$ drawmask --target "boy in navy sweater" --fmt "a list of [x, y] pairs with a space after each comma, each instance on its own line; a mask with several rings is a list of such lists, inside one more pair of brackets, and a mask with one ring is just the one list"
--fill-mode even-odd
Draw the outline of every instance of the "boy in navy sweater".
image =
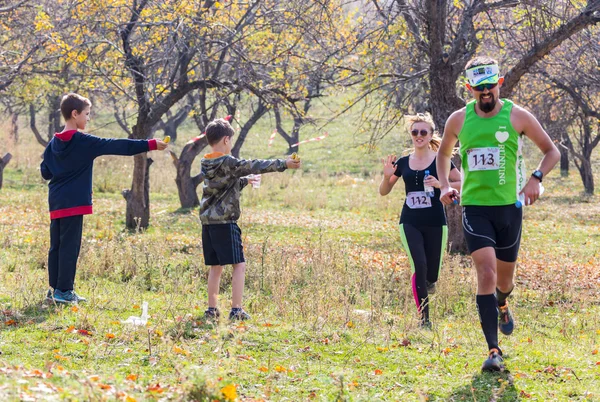
[[47, 300], [59, 303], [76, 303], [87, 300], [73, 291], [77, 261], [81, 246], [83, 215], [92, 214], [92, 173], [94, 159], [102, 155], [133, 155], [154, 150], [164, 150], [168, 145], [159, 140], [104, 139], [83, 133], [90, 116], [91, 101], [77, 94], [71, 93], [63, 97], [60, 108], [66, 123], [63, 132], [55, 134], [45, 150], [40, 168], [42, 177], [49, 181], [50, 239], [50, 245], [48, 261], [49, 284], [52, 289], [48, 291]]

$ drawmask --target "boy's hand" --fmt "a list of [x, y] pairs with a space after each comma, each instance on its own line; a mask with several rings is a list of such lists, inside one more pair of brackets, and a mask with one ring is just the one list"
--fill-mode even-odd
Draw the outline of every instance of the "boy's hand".
[[286, 158], [286, 165], [288, 169], [297, 169], [301, 167], [301, 163], [300, 159], [293, 159], [291, 155], [287, 160]]
[[167, 148], [168, 144], [161, 140], [156, 139], [157, 146], [157, 150], [161, 150], [161, 151]]

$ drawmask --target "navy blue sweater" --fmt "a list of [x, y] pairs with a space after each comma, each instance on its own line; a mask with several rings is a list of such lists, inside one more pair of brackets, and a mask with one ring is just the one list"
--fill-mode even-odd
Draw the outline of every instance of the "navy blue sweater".
[[156, 140], [107, 139], [81, 133], [75, 130], [69, 130], [55, 135], [44, 151], [43, 160], [40, 167], [43, 179], [49, 180], [49, 202], [50, 218], [55, 219], [92, 213], [92, 176], [94, 159], [102, 155], [125, 155], [129, 156], [157, 149]]

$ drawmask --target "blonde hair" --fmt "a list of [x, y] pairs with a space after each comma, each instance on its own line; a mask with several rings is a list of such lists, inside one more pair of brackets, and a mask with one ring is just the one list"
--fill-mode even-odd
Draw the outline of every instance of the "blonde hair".
[[432, 133], [432, 137], [428, 145], [431, 150], [437, 152], [440, 146], [441, 142], [441, 138], [437, 133], [436, 129], [435, 124], [432, 117], [430, 113], [418, 113], [415, 115], [409, 115], [405, 116], [406, 125], [407, 131], [410, 132], [414, 124], [423, 122], [429, 125], [431, 129]]

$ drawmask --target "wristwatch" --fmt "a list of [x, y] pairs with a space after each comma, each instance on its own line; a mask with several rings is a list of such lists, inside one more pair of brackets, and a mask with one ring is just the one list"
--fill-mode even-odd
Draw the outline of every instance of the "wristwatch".
[[542, 182], [543, 174], [543, 172], [539, 170], [535, 170], [532, 174], [532, 176], [539, 180], [541, 182]]

